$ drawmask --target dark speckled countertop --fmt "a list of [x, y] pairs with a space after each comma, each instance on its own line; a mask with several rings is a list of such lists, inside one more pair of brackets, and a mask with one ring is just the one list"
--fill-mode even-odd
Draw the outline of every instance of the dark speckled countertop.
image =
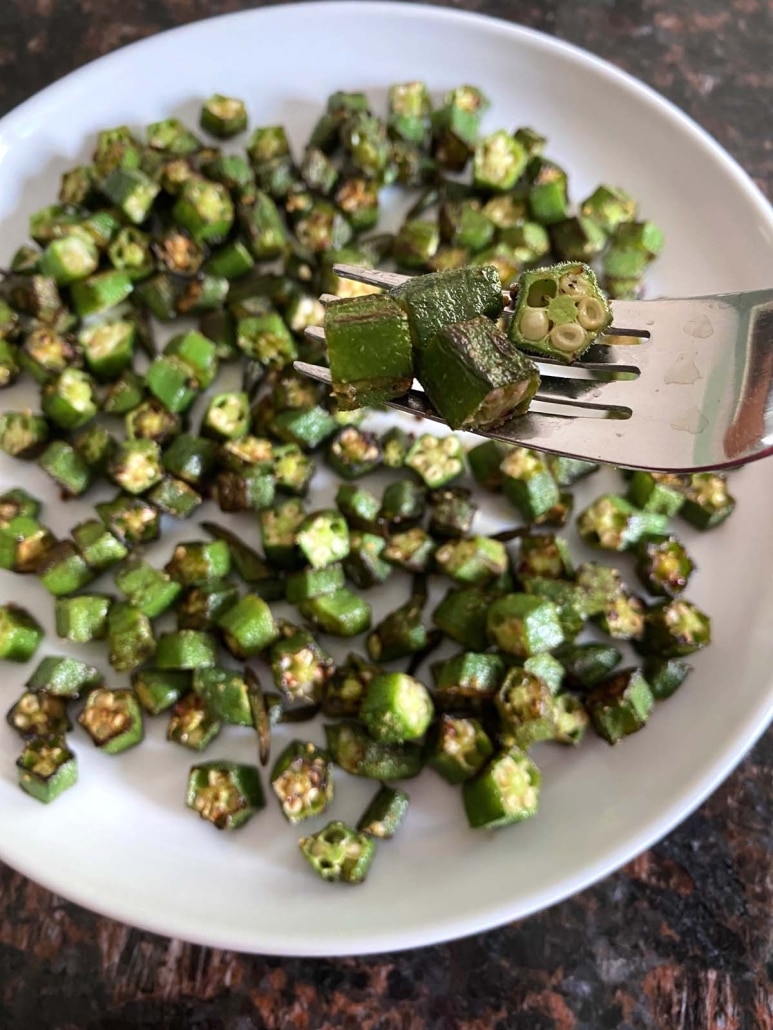
[[[474, 1030], [772, 1030], [773, 1021], [773, 732], [769, 731], [723, 786], [688, 820], [661, 843], [603, 882], [551, 910], [491, 932], [435, 947], [393, 955], [335, 960], [285, 960], [217, 951], [143, 933], [92, 914], [53, 895], [0, 864], [0, 1030], [118, 1030], [122, 1028], [303, 1028], [309, 1030], [416, 1030], [423, 1027]], [[589, 49], [652, 85], [690, 114], [730, 151], [769, 197], [773, 195], [773, 7], [769, 0], [592, 0], [578, 4], [549, 0], [463, 0], [448, 6], [483, 12], [538, 29]], [[259, 4], [215, 0], [0, 0], [0, 115], [66, 73], [119, 46], [185, 22]]]

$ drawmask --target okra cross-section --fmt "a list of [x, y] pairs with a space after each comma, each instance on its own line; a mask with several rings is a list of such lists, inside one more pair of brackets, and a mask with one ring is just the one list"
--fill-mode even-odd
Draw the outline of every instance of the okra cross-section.
[[259, 770], [254, 766], [230, 761], [216, 760], [192, 766], [190, 771], [186, 795], [186, 805], [219, 830], [231, 830], [242, 826], [265, 805]]
[[308, 818], [321, 814], [333, 800], [332, 762], [326, 752], [312, 743], [296, 740], [289, 743], [277, 760], [271, 774], [271, 785], [279, 801], [283, 815], [292, 825]]
[[370, 837], [351, 828], [339, 820], [330, 823], [316, 834], [303, 838], [299, 843], [302, 853], [315, 871], [325, 880], [356, 884], [364, 881], [375, 851], [375, 842]]
[[133, 691], [124, 689], [114, 690], [103, 687], [99, 687], [89, 693], [85, 706], [79, 717], [78, 721], [99, 748], [109, 754], [116, 754], [140, 743], [144, 734], [142, 714], [137, 698]]
[[599, 287], [593, 272], [586, 264], [568, 262], [549, 267], [525, 272], [519, 277], [517, 299], [508, 334], [513, 343], [527, 352], [570, 363], [583, 354], [600, 333], [608, 328], [612, 320], [611, 308]]
[[370, 295], [338, 300], [328, 305], [325, 312], [325, 334], [334, 395], [339, 405], [345, 410], [382, 403], [407, 391], [413, 379], [412, 345], [407, 315], [395, 301], [386, 295]]
[[462, 789], [464, 806], [469, 824], [472, 828], [493, 829], [521, 821], [535, 814], [538, 808], [541, 777], [539, 770], [532, 760], [515, 746], [499, 753], [473, 778], [464, 782]]
[[427, 688], [413, 677], [403, 673], [382, 673], [372, 678], [360, 709], [360, 716], [374, 740], [389, 743], [398, 743], [422, 737], [428, 728], [434, 712], [432, 700]]
[[64, 737], [38, 737], [28, 742], [17, 762], [19, 785], [24, 791], [43, 803], [49, 803], [77, 782], [78, 773], [76, 755], [67, 747]]
[[540, 379], [537, 366], [511, 343], [505, 335], [489, 318], [482, 317], [446, 326], [430, 340], [421, 354], [418, 376], [436, 410], [453, 429], [492, 429], [526, 410], [539, 385]]

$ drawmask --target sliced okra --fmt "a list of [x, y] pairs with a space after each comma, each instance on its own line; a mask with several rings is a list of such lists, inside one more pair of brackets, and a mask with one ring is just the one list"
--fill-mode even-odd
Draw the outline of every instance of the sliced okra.
[[355, 426], [345, 426], [329, 442], [326, 452], [326, 461], [331, 468], [340, 478], [349, 480], [361, 477], [376, 469], [381, 463], [382, 456], [378, 438], [375, 434], [362, 431]]
[[219, 506], [223, 512], [259, 511], [270, 506], [275, 499], [276, 481], [272, 471], [254, 467], [240, 472], [224, 471], [218, 473], [215, 483], [215, 492]]
[[274, 764], [271, 774], [271, 785], [280, 805], [282, 813], [289, 822], [294, 825], [308, 818], [322, 814], [332, 802], [334, 791], [331, 760], [325, 751], [312, 743], [294, 740], [287, 745]]
[[186, 519], [204, 502], [202, 496], [187, 483], [173, 476], [166, 475], [148, 492], [148, 499], [159, 511], [176, 519]]
[[192, 766], [189, 775], [186, 794], [186, 805], [220, 830], [234, 830], [243, 825], [266, 805], [259, 772], [256, 766], [224, 760], [215, 760]]
[[481, 587], [467, 587], [456, 590], [450, 590], [433, 611], [432, 617], [435, 624], [452, 640], [474, 651], [481, 652], [488, 646], [487, 625], [488, 613], [493, 601], [492, 595]]
[[50, 276], [60, 286], [66, 285], [89, 276], [96, 271], [99, 263], [99, 255], [96, 245], [89, 236], [72, 233], [52, 240], [48, 243], [40, 257], [38, 264], [39, 271], [46, 276]]
[[519, 510], [526, 521], [534, 522], [555, 507], [560, 502], [560, 491], [543, 457], [536, 452], [526, 448], [517, 447], [509, 450], [500, 463], [501, 483], [504, 494], [508, 501]]
[[380, 510], [381, 506], [376, 496], [366, 488], [343, 482], [338, 488], [335, 499], [336, 505], [346, 520], [350, 528], [368, 532], [374, 531], [378, 524]]
[[681, 597], [652, 606], [646, 613], [643, 636], [637, 647], [642, 653], [663, 658], [675, 658], [687, 656], [707, 646], [711, 641], [711, 620], [698, 606]]
[[167, 740], [177, 743], [192, 750], [203, 751], [221, 732], [222, 724], [209, 709], [203, 697], [192, 691], [183, 696], [173, 706], [166, 732]]
[[36, 518], [40, 512], [41, 506], [39, 501], [22, 488], [13, 488], [0, 495], [0, 527], [9, 524], [14, 518], [21, 517]]
[[408, 779], [419, 775], [423, 765], [423, 748], [415, 742], [397, 743], [377, 742], [359, 724], [352, 722], [340, 722], [324, 726], [328, 750], [336, 764], [350, 774], [378, 780]]
[[476, 536], [444, 542], [434, 553], [434, 562], [437, 569], [457, 582], [466, 585], [482, 585], [505, 574], [509, 567], [509, 558], [504, 544], [489, 537]]
[[109, 478], [128, 494], [137, 495], [146, 492], [163, 479], [162, 457], [160, 445], [154, 439], [127, 439], [118, 444], [109, 461], [107, 471]]
[[245, 583], [251, 586], [254, 592], [265, 600], [278, 600], [284, 596], [284, 586], [278, 575], [257, 552], [246, 544], [234, 533], [214, 523], [206, 522], [201, 526], [217, 539], [227, 543], [230, 553], [233, 568]]
[[433, 727], [428, 741], [427, 764], [450, 784], [459, 784], [477, 774], [494, 753], [494, 746], [479, 720], [473, 718], [443, 714]]
[[150, 620], [143, 612], [126, 602], [111, 604], [107, 616], [108, 661], [116, 671], [132, 671], [152, 657], [156, 649], [156, 642]]
[[420, 681], [404, 673], [383, 673], [374, 677], [369, 684], [360, 709], [360, 717], [375, 740], [388, 743], [397, 743], [418, 739], [424, 735], [433, 717], [434, 709], [429, 691]]
[[553, 739], [556, 735], [556, 710], [552, 691], [544, 680], [522, 668], [514, 667], [508, 673], [494, 700], [501, 720], [500, 736], [510, 745], [515, 745], [526, 752], [535, 742]]
[[296, 538], [298, 530], [305, 520], [307, 513], [302, 501], [298, 499], [289, 499], [259, 513], [259, 523], [264, 554], [272, 565], [280, 569], [292, 569], [304, 565], [304, 559], [296, 543]]
[[203, 669], [216, 665], [217, 655], [217, 645], [214, 635], [206, 631], [183, 629], [160, 634], [156, 644], [155, 655], [156, 666], [161, 669], [175, 669], [190, 670]]
[[219, 393], [211, 399], [202, 423], [202, 432], [220, 439], [229, 440], [238, 439], [248, 434], [250, 427], [250, 407], [247, 393], [238, 392]]
[[220, 139], [229, 139], [246, 130], [248, 121], [246, 106], [242, 100], [218, 94], [212, 94], [203, 104], [200, 112], [199, 121], [201, 128]]
[[68, 747], [63, 736], [36, 738], [28, 742], [17, 762], [19, 785], [24, 791], [43, 803], [49, 803], [77, 782], [78, 774], [76, 756]]
[[218, 720], [226, 724], [249, 726], [254, 726], [252, 711], [249, 698], [249, 688], [245, 676], [236, 671], [215, 666], [213, 667], [200, 667], [193, 670], [192, 684], [193, 690], [203, 698], [208, 709]]
[[734, 511], [736, 501], [729, 492], [725, 477], [715, 472], [693, 473], [684, 489], [684, 501], [679, 512], [686, 521], [702, 530], [713, 528], [725, 520]]
[[375, 842], [370, 837], [351, 828], [341, 821], [334, 821], [315, 834], [301, 839], [299, 845], [302, 853], [316, 873], [325, 880], [356, 884], [364, 881], [375, 852]]
[[526, 594], [513, 593], [494, 601], [488, 609], [487, 622], [487, 631], [491, 641], [505, 653], [524, 658], [543, 651], [550, 651], [564, 642], [564, 635], [557, 606], [549, 600]]
[[683, 476], [673, 474], [649, 472], [635, 469], [628, 483], [626, 499], [642, 511], [650, 511], [670, 517], [676, 515], [680, 510], [684, 502], [684, 489], [685, 481]]
[[295, 537], [295, 543], [306, 560], [313, 568], [320, 568], [345, 558], [349, 551], [349, 531], [345, 520], [339, 512], [331, 509], [314, 512], [307, 515], [298, 527]]
[[140, 404], [125, 416], [126, 435], [130, 439], [144, 439], [154, 441], [158, 444], [163, 445], [181, 432], [182, 422], [180, 416], [170, 411], [156, 398], [150, 398]]
[[88, 694], [85, 705], [78, 718], [78, 722], [87, 732], [96, 746], [108, 754], [117, 754], [139, 744], [143, 740], [144, 732], [142, 712], [134, 692], [128, 689], [114, 690], [104, 687], [98, 687]]
[[615, 744], [624, 737], [643, 728], [651, 713], [654, 703], [652, 691], [639, 668], [629, 668], [613, 674], [594, 688], [586, 699], [586, 706], [594, 728], [598, 734], [610, 744]]
[[553, 738], [556, 742], [570, 746], [577, 746], [582, 740], [590, 721], [584, 702], [574, 694], [565, 692], [557, 695], [554, 699], [555, 733]]
[[131, 673], [132, 687], [142, 708], [150, 715], [157, 715], [171, 708], [191, 687], [191, 675], [188, 671], [147, 668]]
[[614, 596], [600, 613], [593, 617], [603, 631], [613, 638], [639, 641], [644, 636], [646, 621], [646, 612], [644, 602], [626, 588], [622, 588]]
[[271, 668], [275, 684], [290, 705], [317, 705], [321, 702], [327, 683], [334, 671], [334, 661], [307, 630], [300, 629], [275, 641], [269, 654]]
[[203, 487], [208, 480], [216, 464], [218, 452], [216, 442], [202, 437], [189, 434], [180, 434], [165, 448], [162, 458], [162, 463], [165, 470], [177, 478], [181, 479], [196, 488]]
[[432, 148], [433, 154], [441, 167], [450, 171], [461, 171], [473, 153], [477, 141], [481, 119], [489, 105], [489, 101], [479, 89], [466, 85], [455, 88], [446, 94], [442, 106], [432, 113]]
[[428, 571], [432, 566], [437, 544], [427, 532], [417, 525], [408, 529], [392, 534], [387, 540], [383, 552], [383, 558], [391, 564], [414, 573], [422, 573]]
[[401, 469], [405, 463], [405, 459], [414, 440], [413, 435], [408, 433], [400, 427], [393, 427], [381, 437], [382, 462], [387, 468]]
[[512, 448], [507, 445], [495, 440], [488, 440], [471, 448], [467, 455], [473, 477], [478, 484], [485, 489], [492, 491], [501, 490], [504, 480], [504, 474], [502, 470], [502, 463], [507, 454]]
[[504, 662], [499, 655], [488, 653], [462, 652], [454, 657], [432, 664], [431, 669], [434, 681], [433, 695], [436, 708], [440, 711], [464, 715], [479, 715], [485, 711], [502, 684], [506, 670]]
[[305, 496], [315, 469], [314, 461], [296, 444], [290, 443], [274, 447], [274, 458], [272, 468], [276, 489], [283, 493], [298, 496]]
[[636, 549], [635, 571], [647, 591], [652, 594], [663, 597], [675, 597], [682, 593], [686, 587], [695, 566], [683, 545], [674, 536], [658, 539], [646, 539], [640, 542]]
[[185, 587], [201, 585], [209, 581], [227, 576], [231, 568], [231, 554], [227, 541], [215, 539], [211, 541], [194, 541], [177, 544], [172, 557], [165, 567], [165, 572], [177, 583]]
[[62, 597], [72, 593], [90, 583], [97, 575], [96, 571], [89, 566], [73, 542], [68, 540], [54, 544], [45, 551], [36, 569], [39, 580], [48, 591], [56, 597]]
[[160, 510], [145, 499], [120, 493], [112, 502], [102, 502], [96, 505], [97, 513], [107, 528], [122, 542], [129, 545], [152, 542], [160, 536]]
[[598, 464], [582, 460], [556, 455], [550, 455], [547, 460], [549, 468], [559, 486], [563, 488], [569, 487], [581, 479], [597, 471], [600, 467]]
[[278, 630], [269, 606], [266, 601], [255, 593], [249, 593], [217, 618], [216, 623], [222, 634], [226, 647], [236, 658], [245, 659], [258, 654], [273, 644], [278, 635]]
[[382, 496], [381, 508], [378, 517], [380, 522], [384, 523], [391, 529], [400, 529], [407, 528], [419, 522], [423, 516], [426, 508], [426, 491], [424, 487], [408, 479], [401, 479], [387, 485]]
[[55, 695], [46, 691], [29, 690], [24, 692], [7, 713], [7, 723], [24, 739], [47, 738], [62, 736], [72, 728], [67, 711], [67, 698]]
[[48, 656], [42, 659], [27, 681], [26, 686], [33, 691], [42, 691], [51, 696], [73, 699], [101, 684], [104, 678], [96, 668], [70, 656]]
[[36, 517], [19, 514], [0, 526], [0, 567], [18, 573], [28, 573], [36, 571], [45, 555], [55, 545], [55, 540], [50, 530], [39, 522]]
[[379, 666], [369, 662], [357, 653], [350, 653], [344, 662], [337, 665], [331, 677], [327, 680], [321, 709], [326, 716], [334, 717], [353, 718], [357, 716], [369, 682], [382, 671]]
[[541, 775], [536, 765], [526, 754], [515, 746], [494, 755], [484, 767], [472, 778], [462, 784], [463, 803], [470, 827], [492, 829], [519, 822], [537, 813]]
[[430, 513], [429, 531], [432, 536], [455, 539], [467, 536], [471, 529], [477, 506], [472, 499], [471, 491], [463, 487], [450, 487], [431, 492], [428, 498]]
[[552, 534], [530, 535], [520, 537], [519, 560], [515, 569], [516, 575], [522, 579], [528, 577], [539, 577], [557, 579], [566, 579], [571, 577], [574, 571], [567, 542], [564, 538]]
[[409, 801], [407, 793], [397, 788], [382, 785], [372, 799], [357, 824], [357, 830], [377, 839], [391, 839], [401, 826], [407, 812]]
[[643, 676], [649, 685], [655, 700], [659, 701], [664, 700], [672, 696], [685, 680], [692, 668], [688, 663], [678, 658], [662, 658], [658, 656], [650, 656], [645, 659], [642, 669]]
[[391, 574], [393, 566], [382, 557], [387, 544], [386, 538], [378, 534], [355, 530], [350, 533], [350, 552], [343, 561], [343, 567], [347, 578], [360, 589], [367, 589], [385, 582]]
[[464, 459], [462, 445], [458, 438], [452, 434], [441, 437], [430, 434], [423, 434], [413, 443], [406, 456], [405, 465], [417, 473], [429, 489], [437, 489], [445, 486], [461, 475], [464, 470]]
[[57, 635], [77, 643], [85, 643], [106, 638], [108, 633], [108, 615], [112, 602], [110, 597], [94, 594], [83, 594], [73, 597], [60, 597], [55, 600], [55, 623]]
[[651, 511], [640, 511], [622, 497], [605, 493], [585, 509], [577, 518], [578, 531], [584, 542], [606, 549], [621, 551], [631, 548], [647, 536], [664, 535], [667, 531], [667, 515]]
[[235, 604], [239, 598], [239, 591], [235, 584], [222, 580], [212, 580], [199, 586], [193, 587], [184, 592], [177, 606], [177, 624], [179, 629], [211, 630], [215, 629], [217, 618]]
[[[527, 594], [552, 602], [556, 609], [565, 641], [572, 641], [584, 628], [586, 616], [584, 591], [577, 584], [565, 580], [546, 577], [521, 575], [520, 580], [523, 591]], [[600, 617], [609, 616], [609, 609]]]
[[137, 609], [150, 619], [160, 616], [175, 603], [182, 591], [180, 583], [171, 578], [167, 571], [157, 570], [140, 558], [133, 557], [115, 572], [114, 579], [117, 587], [124, 595], [130, 605]]
[[614, 646], [593, 642], [578, 644], [570, 644], [562, 648], [558, 653], [561, 663], [566, 671], [566, 686], [573, 690], [586, 691], [592, 689], [608, 676], [622, 661], [622, 652]]
[[422, 612], [425, 599], [414, 596], [406, 603], [384, 617], [367, 636], [365, 643], [369, 657], [375, 662], [386, 662], [406, 657], [421, 651], [426, 647], [428, 640], [427, 628], [422, 621]]

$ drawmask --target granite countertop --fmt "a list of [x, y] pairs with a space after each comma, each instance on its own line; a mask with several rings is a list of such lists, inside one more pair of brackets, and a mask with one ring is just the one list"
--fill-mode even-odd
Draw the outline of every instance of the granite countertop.
[[[661, 843], [591, 889], [543, 913], [497, 930], [444, 945], [391, 955], [333, 960], [289, 960], [222, 952], [150, 935], [92, 914], [57, 897], [0, 864], [0, 1026], [1, 1030], [157, 1028], [303, 1028], [307, 1030], [404, 1030], [463, 1027], [467, 1030], [771, 1030], [773, 1024], [773, 733], [771, 729], [723, 786], [688, 820]], [[690, 114], [731, 152], [770, 198], [773, 194], [773, 143], [771, 139], [773, 11], [769, 0], [593, 0], [581, 5], [552, 0], [465, 0], [445, 5], [487, 13], [538, 29], [585, 47], [651, 84]], [[258, 5], [234, 0], [99, 0], [6, 0], [0, 7], [0, 115], [72, 69], [131, 41], [204, 16]]]

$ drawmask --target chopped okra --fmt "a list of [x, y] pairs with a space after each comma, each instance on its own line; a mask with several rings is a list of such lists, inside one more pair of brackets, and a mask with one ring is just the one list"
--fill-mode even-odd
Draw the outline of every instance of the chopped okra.
[[29, 690], [24, 692], [7, 713], [7, 722], [23, 739], [46, 738], [62, 736], [72, 728], [67, 711], [67, 698], [45, 691]]
[[409, 797], [405, 792], [397, 788], [382, 785], [374, 796], [363, 814], [358, 821], [357, 827], [359, 831], [377, 839], [391, 839], [400, 827], [405, 817], [409, 804]]
[[538, 768], [530, 758], [515, 746], [497, 754], [472, 778], [464, 782], [462, 788], [464, 807], [470, 827], [491, 829], [522, 821], [536, 813], [538, 807], [541, 776]]
[[43, 803], [49, 803], [77, 782], [78, 775], [76, 755], [67, 747], [64, 737], [38, 737], [29, 741], [17, 761], [19, 785], [24, 791]]
[[624, 737], [641, 729], [649, 718], [654, 704], [653, 694], [640, 669], [634, 668], [617, 672], [596, 686], [586, 698], [586, 704], [593, 726], [597, 733], [611, 744], [615, 744]]
[[297, 824], [302, 820], [322, 814], [333, 801], [333, 786], [332, 763], [326, 752], [312, 743], [296, 740], [290, 742], [276, 761], [271, 773], [271, 786], [279, 801], [283, 815], [292, 824]]
[[301, 839], [299, 845], [302, 853], [317, 874], [325, 880], [356, 884], [364, 881], [375, 852], [375, 843], [370, 837], [349, 827], [344, 822], [334, 821], [315, 834]]
[[85, 706], [78, 718], [78, 722], [87, 732], [96, 746], [108, 754], [117, 754], [139, 744], [143, 738], [144, 732], [142, 715], [140, 707], [134, 692], [130, 690], [114, 690], [99, 686], [88, 694]]
[[433, 713], [433, 704], [427, 688], [416, 679], [403, 673], [384, 673], [374, 677], [369, 684], [360, 709], [360, 716], [373, 738], [379, 742], [398, 743], [422, 737], [429, 726]]
[[445, 486], [460, 476], [464, 470], [463, 450], [459, 439], [453, 435], [440, 437], [430, 434], [423, 434], [411, 446], [405, 458], [405, 465], [417, 473], [429, 489], [437, 489]]
[[475, 776], [493, 754], [494, 746], [479, 720], [468, 717], [443, 714], [433, 728], [429, 741], [429, 748], [427, 762], [441, 777], [451, 784], [458, 784]]
[[215, 760], [190, 767], [186, 796], [186, 805], [220, 830], [233, 830], [243, 825], [265, 805], [259, 770], [255, 766], [223, 760]]
[[15, 662], [26, 662], [32, 658], [43, 639], [44, 631], [35, 618], [23, 607], [10, 602], [0, 607], [0, 659]]
[[66, 656], [47, 656], [41, 660], [26, 684], [29, 689], [35, 691], [45, 691], [48, 695], [73, 699], [78, 698], [80, 694], [101, 685], [103, 677], [96, 668], [74, 658]]

